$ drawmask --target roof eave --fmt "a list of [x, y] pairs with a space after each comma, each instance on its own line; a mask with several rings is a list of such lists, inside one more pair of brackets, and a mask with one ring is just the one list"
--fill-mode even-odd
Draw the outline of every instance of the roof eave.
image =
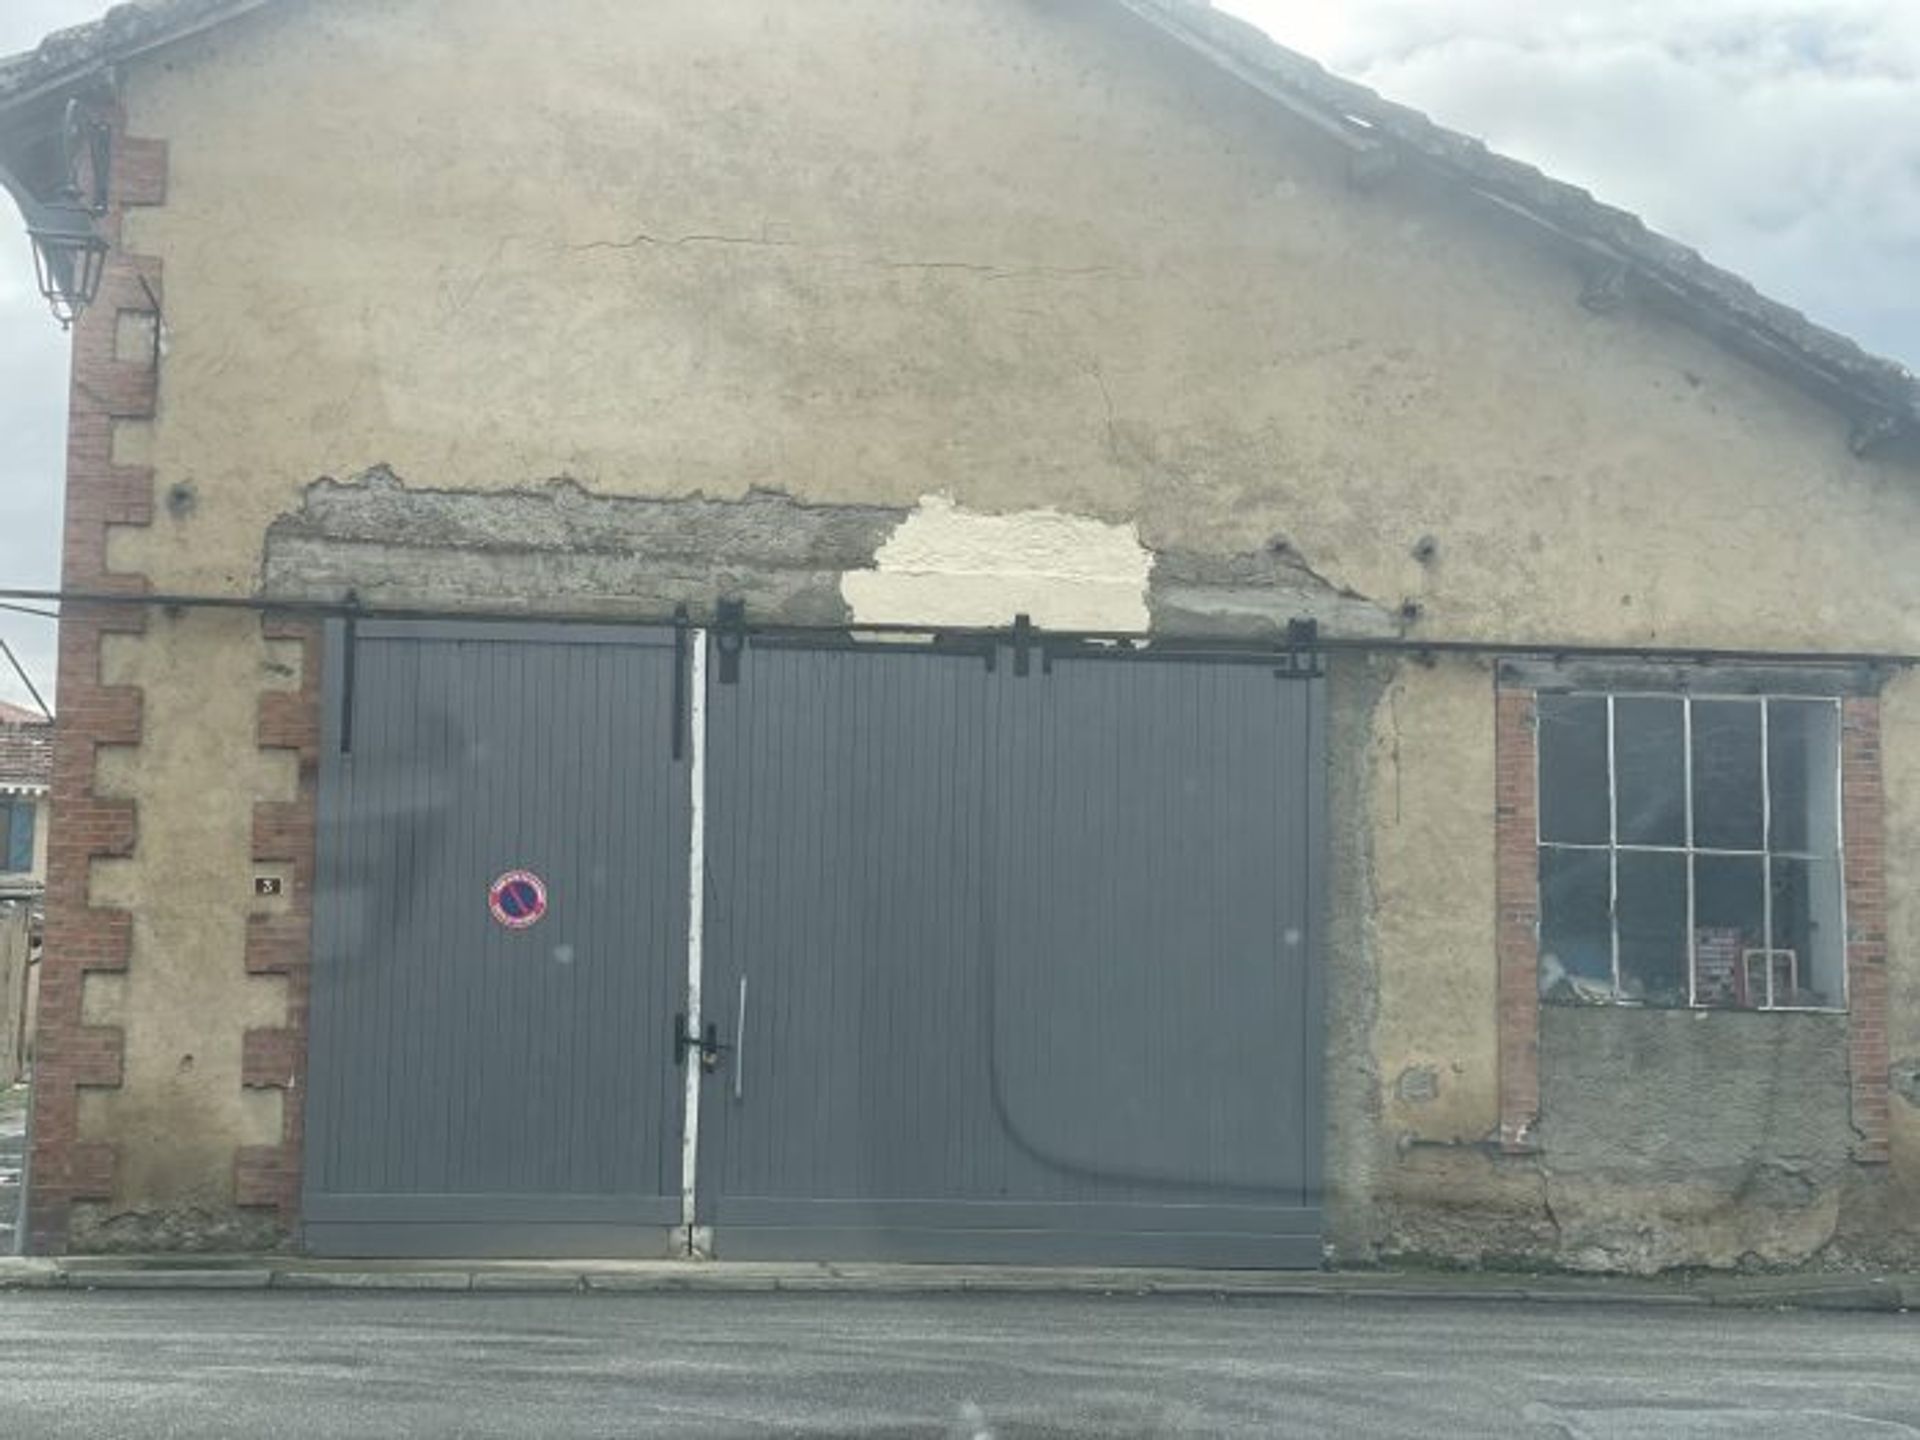
[[112, 84], [114, 67], [156, 49], [185, 40], [279, 0], [207, 0], [152, 9], [130, 4], [116, 5], [98, 20], [52, 33], [37, 48], [10, 59], [23, 65], [58, 41], [75, 52], [65, 63], [57, 63], [11, 90], [0, 90], [0, 134], [17, 117], [38, 110], [45, 101], [57, 101], [100, 84]]
[[1681, 309], [1690, 323], [1712, 339], [1850, 415], [1856, 454], [1920, 435], [1920, 381], [1901, 364], [1869, 353], [1855, 342], [1764, 296], [1748, 282], [1649, 227], [1635, 215], [1597, 201], [1588, 192], [1491, 150], [1481, 141], [1439, 125], [1420, 112], [1388, 100], [1369, 88], [1334, 75], [1307, 57], [1281, 46], [1257, 28], [1195, 0], [1114, 0], [1145, 23], [1267, 96], [1353, 152], [1366, 173], [1378, 175], [1404, 159], [1439, 172], [1466, 190], [1562, 240], [1588, 262], [1617, 267], [1616, 285], [1632, 284]]

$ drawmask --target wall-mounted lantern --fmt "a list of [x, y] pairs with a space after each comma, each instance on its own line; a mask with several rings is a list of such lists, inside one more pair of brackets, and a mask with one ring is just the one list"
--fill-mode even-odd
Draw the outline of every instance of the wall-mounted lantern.
[[0, 165], [0, 184], [10, 193], [22, 212], [33, 249], [38, 287], [64, 330], [96, 299], [110, 246], [94, 222], [107, 211], [111, 134], [107, 125], [82, 113], [77, 101], [70, 101], [62, 127], [61, 154], [64, 177], [54, 200], [41, 200], [4, 167]]

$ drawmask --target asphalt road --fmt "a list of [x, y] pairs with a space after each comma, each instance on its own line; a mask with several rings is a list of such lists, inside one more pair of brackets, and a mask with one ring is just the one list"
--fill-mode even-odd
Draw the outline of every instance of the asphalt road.
[[610, 1295], [76, 1294], [0, 1293], [0, 1435], [28, 1437], [635, 1436], [1298, 1436], [1853, 1437], [1920, 1436], [1920, 1318], [1883, 1314], [1790, 1313], [1484, 1303], [999, 1296]]

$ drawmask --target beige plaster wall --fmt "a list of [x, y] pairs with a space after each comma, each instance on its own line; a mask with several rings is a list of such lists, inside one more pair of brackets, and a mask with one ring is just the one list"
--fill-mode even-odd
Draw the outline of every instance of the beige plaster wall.
[[1377, 993], [1372, 1045], [1381, 1087], [1383, 1129], [1393, 1142], [1476, 1143], [1497, 1130], [1493, 875], [1493, 680], [1490, 668], [1476, 663], [1401, 667], [1372, 713], [1372, 783], [1368, 821], [1372, 837], [1373, 903], [1368, 921]]
[[[802, 11], [752, 0], [617, 4], [323, 0], [245, 19], [135, 69], [129, 81], [131, 128], [171, 141], [170, 204], [131, 218], [130, 244], [167, 257], [167, 354], [153, 455], [164, 479], [196, 487], [189, 515], [119, 536], [112, 558], [166, 583], [242, 591], [256, 576], [261, 529], [313, 479], [385, 462], [414, 486], [511, 487], [563, 472], [606, 492], [737, 494], [760, 483], [812, 498], [913, 501], [937, 491], [974, 510], [1052, 508], [1138, 525], [1146, 544], [1253, 548], [1280, 531], [1326, 576], [1379, 599], [1419, 590], [1433, 632], [1603, 640], [1920, 648], [1920, 568], [1908, 564], [1920, 499], [1910, 473], [1848, 455], [1839, 418], [1681, 329], [1578, 307], [1572, 270], [1407, 181], [1361, 197], [1336, 162], [1258, 98], [1112, 18], [1108, 4], [969, 0], [937, 6], [822, 0]], [[1424, 533], [1441, 544], [1431, 573], [1406, 558]]]
[[[120, 1026], [124, 1034], [123, 1087], [80, 1091], [80, 1137], [114, 1140], [121, 1146], [112, 1203], [83, 1213], [79, 1248], [165, 1248], [171, 1234], [190, 1234], [195, 1245], [247, 1249], [259, 1234], [231, 1220], [234, 1146], [279, 1142], [281, 1091], [242, 1089], [241, 1054], [245, 1029], [285, 1024], [288, 1005], [284, 977], [247, 975], [244, 959], [247, 916], [256, 903], [251, 895], [253, 802], [294, 799], [297, 779], [293, 752], [263, 752], [254, 747], [255, 712], [262, 690], [295, 688], [299, 673], [278, 642], [262, 642], [257, 621], [244, 613], [194, 611], [156, 614], [144, 636], [108, 635], [102, 647], [102, 676], [109, 685], [137, 685], [145, 692], [143, 745], [102, 748], [96, 762], [96, 790], [104, 797], [136, 802], [140, 837], [132, 859], [93, 862], [89, 902], [133, 913], [131, 949], [125, 973], [88, 973], [82, 994], [83, 1024]], [[156, 1226], [142, 1212], [171, 1217]]]
[[[738, 496], [767, 485], [812, 502], [944, 503], [972, 515], [1049, 512], [1158, 551], [1255, 552], [1280, 537], [1318, 574], [1390, 609], [1416, 598], [1419, 634], [1566, 641], [1920, 650], [1920, 474], [1849, 454], [1841, 417], [1645, 311], [1585, 312], [1571, 264], [1414, 174], [1356, 193], [1336, 156], [1257, 98], [1094, 1], [657, 0], [643, 10], [611, 0], [319, 0], [267, 11], [142, 61], [126, 77], [131, 131], [170, 141], [169, 204], [129, 218], [131, 248], [165, 258], [166, 325], [158, 420], [137, 437], [163, 499], [151, 528], [115, 532], [109, 561], [166, 589], [247, 593], [258, 583], [264, 530], [316, 480], [387, 464], [410, 487], [501, 490], [563, 474], [601, 494]], [[142, 800], [140, 857], [95, 882], [141, 914], [128, 996], [94, 1001], [129, 1022], [129, 1092], [93, 1102], [88, 1123], [129, 1146], [121, 1203], [211, 1194], [215, 1152], [274, 1130], [235, 1081], [239, 1029], [274, 1007], [239, 967], [249, 805], [291, 782], [249, 760], [260, 648], [241, 622], [204, 619], [130, 643], [115, 662], [147, 687], [147, 744], [105, 769], [110, 784]], [[1403, 668], [1368, 714], [1367, 878], [1377, 899], [1360, 946], [1377, 1005], [1368, 1060], [1379, 1094], [1336, 1093], [1336, 1103], [1379, 1108], [1381, 1142], [1470, 1143], [1492, 1127], [1492, 683], [1482, 667]], [[230, 1014], [232, 1035], [199, 1055], [206, 1135], [183, 1180], [163, 1172], [149, 1107], [177, 1081], [179, 1040]], [[1887, 709], [1902, 875], [1920, 874], [1920, 704], [1909, 687]], [[956, 586], [923, 563], [905, 593], [881, 569], [848, 581], [893, 619], [982, 583], [976, 556]], [[1898, 1032], [1920, 1047], [1920, 989], [1905, 970]], [[1446, 1163], [1416, 1151], [1396, 1181], [1415, 1195]], [[1895, 952], [1911, 957], [1920, 923], [1901, 900]], [[169, 865], [183, 826], [201, 849], [184, 876]], [[1912, 1116], [1901, 1111], [1903, 1165], [1920, 1173]], [[208, 704], [212, 668], [235, 693]]]

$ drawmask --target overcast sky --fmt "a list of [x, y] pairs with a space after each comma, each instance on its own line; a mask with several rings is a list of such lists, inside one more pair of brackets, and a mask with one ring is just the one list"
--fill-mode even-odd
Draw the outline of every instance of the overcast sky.
[[[1220, 0], [1281, 40], [1341, 72], [1624, 207], [1871, 349], [1920, 368], [1920, 0]], [[56, 585], [67, 345], [34, 290], [29, 252], [15, 213], [0, 214], [0, 588]], [[105, 0], [0, 0], [0, 55], [28, 48], [48, 31], [102, 14]], [[0, 629], [48, 693], [55, 654], [50, 623], [0, 613]], [[0, 697], [26, 699], [11, 674], [0, 676]]]

